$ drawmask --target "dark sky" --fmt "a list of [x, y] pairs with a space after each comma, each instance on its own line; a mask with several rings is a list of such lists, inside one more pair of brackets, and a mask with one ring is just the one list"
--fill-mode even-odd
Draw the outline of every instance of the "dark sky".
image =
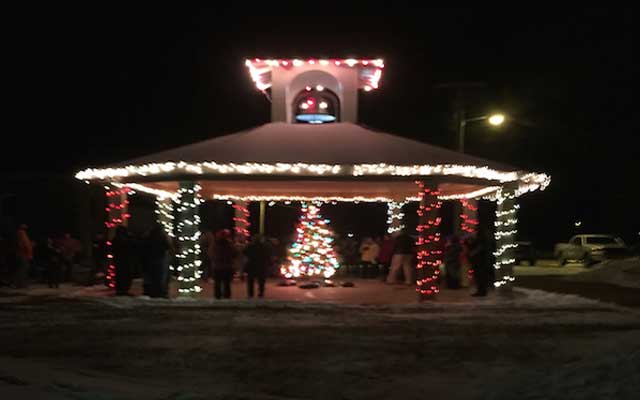
[[238, 17], [215, 9], [103, 8], [41, 10], [36, 17], [29, 13], [14, 33], [15, 73], [8, 76], [18, 88], [12, 96], [18, 123], [10, 129], [18, 147], [2, 146], [1, 170], [72, 172], [87, 166], [122, 160], [269, 122], [269, 102], [254, 87], [242, 62], [249, 57], [382, 57], [386, 65], [379, 91], [360, 94], [360, 123], [449, 148], [455, 145], [450, 95], [433, 87], [436, 83], [465, 80], [486, 82], [487, 88], [469, 95], [467, 108], [471, 116], [500, 108], [515, 119], [499, 131], [479, 124], [468, 127], [466, 152], [553, 175], [549, 190], [523, 198], [523, 227], [535, 238], [553, 230], [554, 241], [570, 234], [574, 220], [582, 220], [586, 230], [613, 232], [637, 241], [639, 216], [633, 209], [637, 199], [638, 152], [631, 97], [632, 39], [632, 9], [553, 10], [519, 8], [439, 10], [403, 10], [413, 17], [329, 17], [315, 13], [296, 17]]

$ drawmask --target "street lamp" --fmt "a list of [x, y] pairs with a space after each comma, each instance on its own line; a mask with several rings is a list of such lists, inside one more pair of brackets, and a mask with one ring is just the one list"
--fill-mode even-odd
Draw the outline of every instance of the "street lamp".
[[464, 139], [466, 127], [467, 123], [470, 122], [486, 120], [493, 126], [499, 126], [503, 124], [505, 120], [504, 114], [497, 113], [497, 114], [486, 115], [478, 117], [470, 118], [465, 118], [461, 119], [459, 123], [459, 152], [464, 152]]

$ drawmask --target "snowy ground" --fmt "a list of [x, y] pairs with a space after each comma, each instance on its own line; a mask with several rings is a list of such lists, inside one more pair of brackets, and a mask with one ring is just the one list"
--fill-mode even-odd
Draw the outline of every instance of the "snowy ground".
[[620, 286], [640, 289], [640, 257], [633, 257], [631, 258], [616, 260], [607, 260], [595, 265], [588, 271], [577, 276], [570, 277], [570, 280], [585, 282], [603, 282]]
[[186, 301], [73, 295], [53, 296], [47, 294], [23, 296], [0, 291], [0, 399], [318, 399], [632, 399], [640, 390], [640, 315], [637, 310], [618, 307], [583, 298], [517, 288], [514, 298], [456, 299], [420, 304], [365, 305], [337, 304], [326, 301], [243, 300], [215, 301], [208, 298]]

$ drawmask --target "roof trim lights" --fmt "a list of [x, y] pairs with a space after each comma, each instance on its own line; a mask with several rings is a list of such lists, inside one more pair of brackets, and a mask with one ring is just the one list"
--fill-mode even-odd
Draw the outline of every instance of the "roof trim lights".
[[333, 115], [325, 114], [300, 114], [296, 116], [296, 120], [302, 122], [306, 122], [312, 124], [320, 124], [330, 122], [335, 122], [337, 118]]

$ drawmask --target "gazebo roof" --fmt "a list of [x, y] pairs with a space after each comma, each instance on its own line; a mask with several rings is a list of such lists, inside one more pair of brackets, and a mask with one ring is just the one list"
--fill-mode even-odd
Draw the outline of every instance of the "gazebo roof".
[[[386, 198], [409, 198], [415, 194], [413, 179], [436, 179], [443, 192], [450, 196], [477, 197], [495, 192], [501, 184], [509, 182], [517, 183], [519, 194], [546, 187], [550, 179], [547, 175], [521, 171], [514, 167], [363, 127], [352, 123], [315, 124], [292, 124], [277, 122], [266, 124], [244, 131], [152, 154], [103, 168], [83, 170], [76, 175], [77, 179], [126, 183], [145, 183], [138, 189], [152, 191], [175, 192], [179, 180], [198, 180], [208, 195], [217, 198], [241, 197], [246, 198], [313, 198], [317, 196], [325, 198], [353, 199], [362, 197], [381, 201]], [[246, 180], [254, 180], [251, 185], [246, 185]]]
[[274, 122], [236, 133], [223, 136], [140, 157], [117, 165], [136, 165], [152, 163], [163, 163], [168, 161], [193, 163], [211, 161], [218, 163], [264, 163], [268, 164], [285, 163], [334, 164], [343, 165], [384, 163], [394, 165], [428, 164], [432, 165], [449, 164], [483, 166], [502, 171], [517, 171], [517, 168], [383, 132], [374, 130], [350, 123], [318, 124], [293, 124]]

